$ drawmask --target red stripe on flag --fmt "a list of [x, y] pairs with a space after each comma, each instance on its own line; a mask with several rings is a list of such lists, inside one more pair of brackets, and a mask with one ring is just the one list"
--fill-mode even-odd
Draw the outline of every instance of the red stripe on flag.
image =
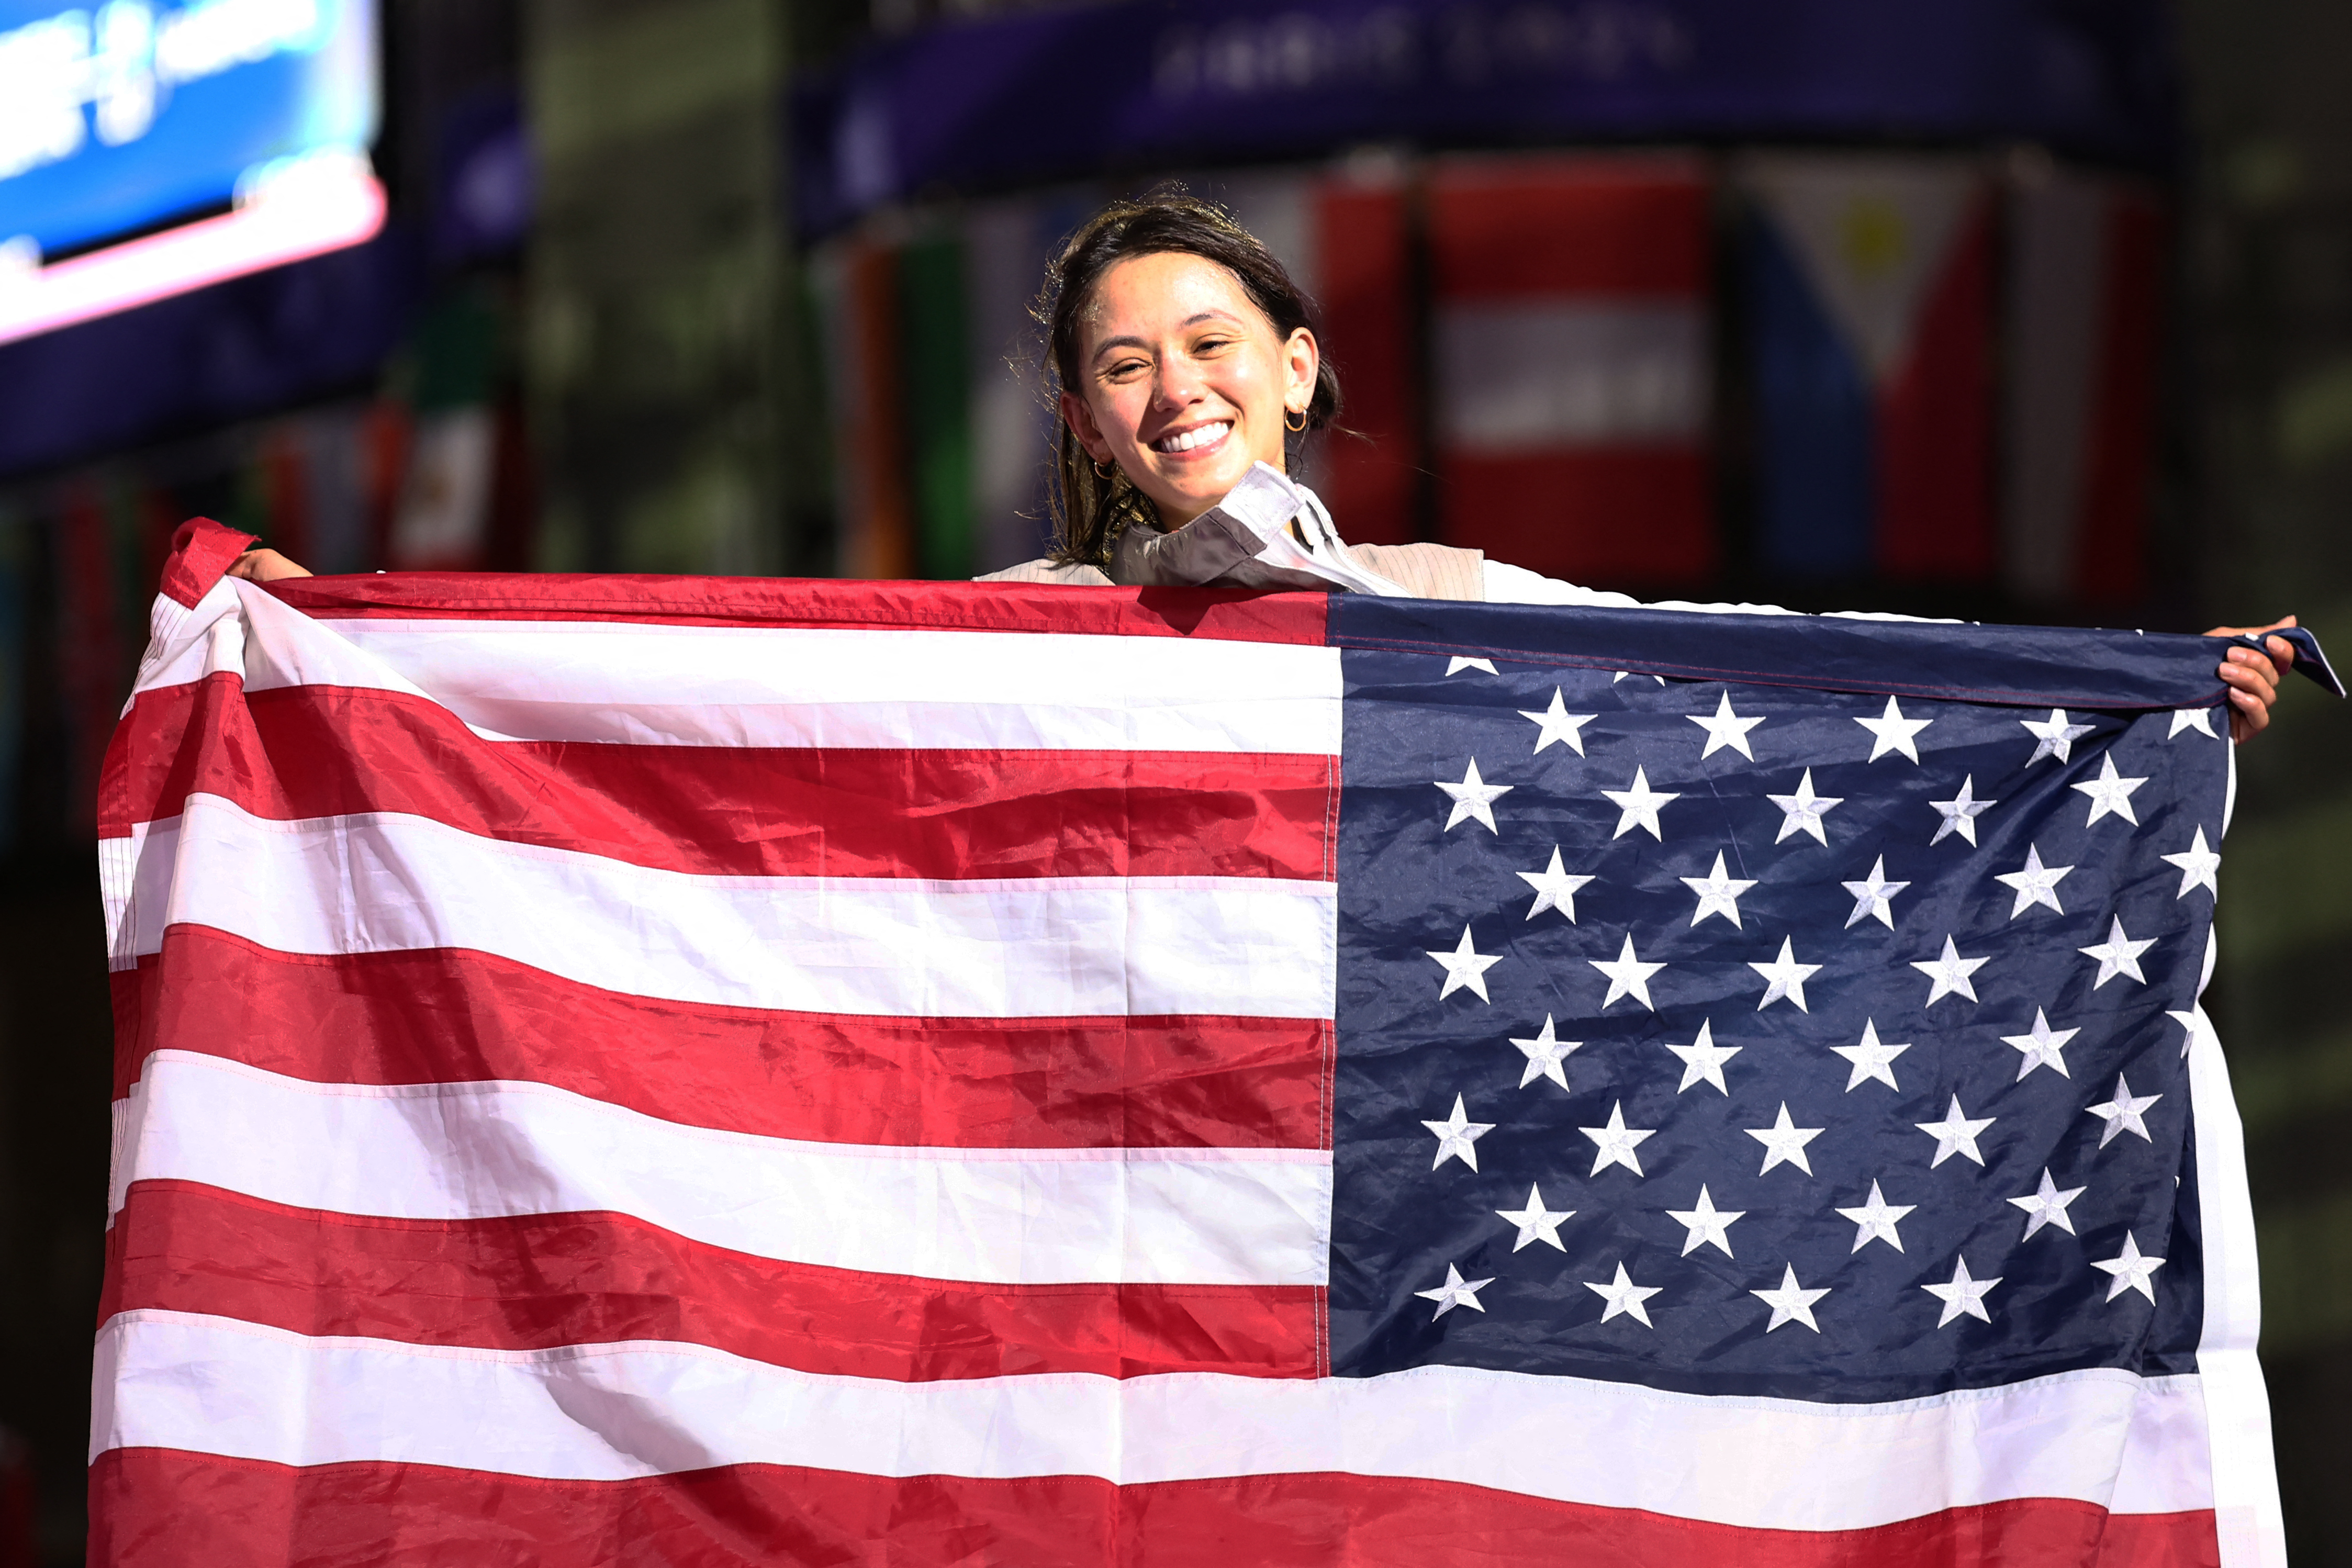
[[193, 790], [218, 795], [261, 816], [282, 820], [374, 812], [409, 813], [491, 838], [605, 856], [640, 866], [705, 875], [882, 877], [950, 879], [1047, 877], [1227, 876], [1330, 881], [1339, 760], [1327, 756], [1242, 753], [709, 747], [482, 741], [445, 708], [399, 692], [304, 686], [253, 692], [240, 703], [235, 677], [226, 674], [141, 694], [118, 737], [102, 804], [101, 835], [125, 837], [136, 823], [176, 816]]
[[134, 1184], [113, 1227], [100, 1321], [138, 1308], [224, 1316], [313, 1336], [362, 1336], [417, 1344], [523, 1351], [640, 1340], [688, 1342], [812, 1373], [915, 1383], [1045, 1373], [1127, 1377], [1193, 1371], [1272, 1378], [1312, 1377], [1318, 1371], [1320, 1291], [1315, 1287], [1079, 1283], [1027, 1286], [953, 1282], [780, 1262], [688, 1240], [625, 1215], [586, 1213], [447, 1222], [346, 1215], [294, 1208], [194, 1183]]
[[2211, 1512], [2114, 1516], [2085, 1503], [2047, 1499], [1957, 1510], [1877, 1529], [1820, 1533], [1752, 1530], [1524, 1497], [1475, 1486], [1315, 1473], [1119, 1487], [1091, 1478], [888, 1478], [775, 1467], [733, 1467], [622, 1482], [562, 1482], [384, 1462], [297, 1468], [160, 1449], [110, 1450], [92, 1464], [90, 1563], [121, 1568], [226, 1562], [249, 1565], [388, 1563], [602, 1564], [710, 1568], [751, 1563], [1020, 1563], [1025, 1568], [1505, 1568], [1517, 1563], [1612, 1568], [1736, 1563], [1750, 1568], [2211, 1568], [2221, 1562]]
[[656, 1000], [587, 987], [490, 954], [449, 949], [322, 956], [278, 953], [209, 928], [173, 926], [161, 952], [115, 973], [119, 1099], [155, 1049], [194, 1050], [308, 1081], [374, 1084], [513, 1080], [544, 1083], [680, 1124], [761, 1135], [869, 1145], [973, 1148], [1328, 1148], [1329, 1021], [1218, 1016], [945, 1019], [785, 1013]]
[[1057, 584], [883, 582], [604, 574], [413, 573], [317, 577], [276, 581], [268, 589], [283, 602], [315, 617], [471, 618], [891, 629], [950, 629], [1035, 633], [1195, 637], [1313, 646], [1324, 645], [1328, 595], [1318, 593], [1257, 594], [1243, 590], [1082, 587]]
[[187, 520], [174, 531], [159, 588], [160, 595], [191, 608], [215, 584], [242, 552], [259, 542], [257, 536], [228, 528], [210, 519], [198, 517]]

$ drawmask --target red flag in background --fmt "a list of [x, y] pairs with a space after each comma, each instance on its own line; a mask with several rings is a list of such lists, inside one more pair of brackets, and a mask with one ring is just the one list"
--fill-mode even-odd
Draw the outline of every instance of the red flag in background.
[[1345, 403], [1341, 422], [1349, 433], [1325, 438], [1312, 478], [1345, 535], [1354, 542], [1387, 544], [1410, 542], [1418, 537], [1416, 505], [1423, 466], [1412, 339], [1412, 274], [1407, 194], [1401, 181], [1334, 179], [1320, 184], [1313, 197], [1320, 276], [1308, 285], [1318, 297], [1326, 341], [1322, 346], [1339, 369]]
[[1307, 445], [1301, 476], [1325, 500], [1344, 536], [1360, 543], [1404, 543], [1420, 537], [1419, 496], [1423, 456], [1415, 356], [1412, 221], [1407, 170], [1393, 159], [1366, 158], [1330, 167], [1198, 176], [1187, 184], [1223, 205], [1272, 252], [1317, 307], [1320, 350], [1337, 369], [1343, 395], [1342, 427]]
[[859, 237], [820, 268], [820, 323], [827, 340], [827, 362], [836, 427], [837, 484], [841, 493], [839, 569], [845, 576], [903, 577], [913, 568], [912, 500], [906, 480], [903, 389], [900, 385], [898, 251], [888, 245]]
[[1452, 161], [1436, 166], [1430, 196], [1433, 347], [1444, 540], [1520, 566], [1587, 583], [1675, 583], [1705, 576], [1717, 558], [1709, 489], [1708, 182], [1696, 161], [1668, 158]]
[[2147, 191], [2128, 182], [2049, 170], [2018, 181], [2011, 205], [2004, 565], [2010, 588], [2027, 600], [2130, 601], [2146, 587], [2145, 540], [2153, 438], [2162, 257], [2161, 211]]

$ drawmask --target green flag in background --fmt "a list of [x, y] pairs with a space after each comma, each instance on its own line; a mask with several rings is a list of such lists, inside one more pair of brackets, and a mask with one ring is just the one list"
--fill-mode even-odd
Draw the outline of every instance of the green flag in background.
[[927, 236], [910, 242], [899, 255], [900, 343], [908, 455], [910, 460], [919, 576], [936, 579], [968, 578], [974, 571], [970, 391], [971, 372], [962, 244], [953, 236]]

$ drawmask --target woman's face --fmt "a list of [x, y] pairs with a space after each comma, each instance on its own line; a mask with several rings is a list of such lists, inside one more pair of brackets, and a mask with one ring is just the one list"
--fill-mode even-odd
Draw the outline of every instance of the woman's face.
[[1228, 269], [1189, 254], [1154, 254], [1124, 258], [1104, 272], [1081, 319], [1080, 383], [1061, 396], [1062, 415], [1095, 461], [1115, 463], [1154, 504], [1164, 525], [1179, 528], [1212, 507], [1259, 460], [1283, 469], [1286, 414], [1295, 421], [1312, 399], [1318, 362], [1315, 338], [1303, 328], [1283, 339]]

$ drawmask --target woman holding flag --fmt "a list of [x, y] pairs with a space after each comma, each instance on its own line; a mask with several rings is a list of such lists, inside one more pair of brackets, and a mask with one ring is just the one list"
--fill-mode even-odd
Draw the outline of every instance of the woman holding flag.
[[[1348, 546], [1315, 492], [1287, 477], [1298, 442], [1336, 423], [1342, 405], [1338, 376], [1320, 351], [1309, 304], [1269, 250], [1221, 208], [1172, 190], [1111, 204], [1075, 230], [1050, 268], [1034, 312], [1047, 334], [1042, 373], [1059, 416], [1053, 457], [1055, 548], [1051, 556], [991, 574], [981, 580], [1097, 584], [1316, 588], [1457, 600], [1630, 607], [1639, 603], [1622, 594], [1589, 589], [1484, 558], [1483, 552], [1432, 543]], [[2217, 670], [2228, 688], [2232, 737], [2242, 741], [2267, 726], [2279, 677], [2295, 658], [2284, 638], [2267, 637], [2262, 647], [2231, 647]], [[250, 551], [230, 570], [257, 582], [309, 574], [277, 551]], [[2208, 636], [2252, 637], [2296, 626], [2292, 615], [2265, 627], [2215, 627]], [[1668, 605], [1660, 607], [1781, 613], [1766, 606]]]

